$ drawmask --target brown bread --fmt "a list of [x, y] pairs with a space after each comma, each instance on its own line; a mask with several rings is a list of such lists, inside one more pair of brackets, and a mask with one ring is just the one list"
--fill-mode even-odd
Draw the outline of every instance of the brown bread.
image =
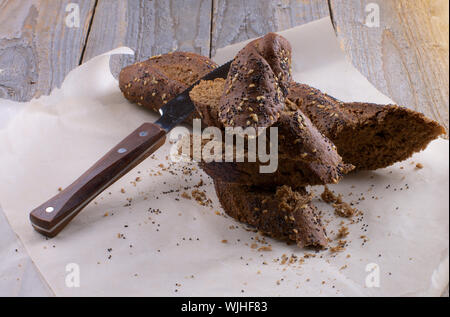
[[284, 107], [290, 79], [291, 47], [288, 41], [275, 33], [270, 33], [249, 43], [238, 53], [231, 64], [230, 69], [220, 101], [219, 120], [226, 127], [267, 127], [273, 125], [278, 119]]
[[191, 90], [189, 94], [191, 99], [195, 106], [204, 125], [209, 126], [221, 127], [218, 114], [219, 110], [219, 103], [221, 95], [222, 95], [225, 83], [225, 79], [221, 78], [216, 79], [207, 81], [203, 80]]
[[[350, 165], [343, 164], [341, 158], [337, 153], [333, 144], [318, 131], [307, 117], [298, 111], [282, 111], [278, 120], [275, 125], [278, 129], [278, 148], [279, 162], [277, 171], [269, 174], [260, 173], [260, 165], [266, 165], [258, 161], [254, 162], [229, 162], [200, 162], [200, 167], [213, 178], [226, 182], [267, 187], [283, 185], [289, 185], [295, 188], [301, 186], [337, 183], [342, 176], [354, 168]], [[192, 90], [190, 96], [202, 116], [203, 123], [209, 126], [221, 126], [217, 118], [217, 99], [223, 89], [224, 81], [214, 81], [203, 81]]]
[[218, 66], [208, 58], [194, 53], [184, 52], [174, 52], [166, 54], [152, 57], [145, 61], [136, 63], [122, 69], [119, 76], [119, 86], [126, 99], [139, 105], [157, 111], [166, 103], [186, 89], [202, 77]]
[[445, 132], [444, 128], [436, 122], [415, 111], [395, 105], [384, 105], [357, 102], [345, 103], [323, 93], [319, 90], [303, 84], [291, 83], [290, 92], [288, 98], [288, 104], [302, 110], [310, 119], [317, 128], [336, 145], [338, 152], [346, 163], [353, 164], [358, 169], [365, 169], [372, 170], [389, 166], [396, 162], [407, 159], [414, 153], [425, 149], [429, 142]]
[[327, 245], [327, 239], [325, 230], [318, 215], [316, 208], [311, 203], [311, 197], [304, 188], [300, 188], [296, 191], [292, 190], [289, 186], [281, 186], [273, 190], [268, 191], [245, 186], [228, 184], [215, 181], [215, 189], [220, 202], [226, 213], [237, 220], [253, 226], [260, 231], [274, 238], [294, 241], [300, 247], [310, 246], [322, 248]]
[[220, 181], [235, 184], [248, 185], [252, 185], [264, 188], [272, 188], [275, 186], [288, 185], [295, 189], [309, 185], [318, 185], [336, 183], [347, 173], [353, 169], [352, 165], [339, 164], [333, 168], [328, 168], [321, 163], [313, 162], [305, 162], [297, 160], [292, 160], [283, 158], [279, 158], [278, 163], [278, 169], [273, 173], [260, 173], [260, 165], [265, 165], [264, 163], [256, 162], [200, 162], [198, 166], [203, 170], [212, 178]]

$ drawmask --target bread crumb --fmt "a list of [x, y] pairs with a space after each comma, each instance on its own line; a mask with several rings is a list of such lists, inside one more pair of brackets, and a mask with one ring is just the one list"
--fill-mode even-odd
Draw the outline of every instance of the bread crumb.
[[337, 198], [332, 191], [330, 191], [328, 187], [325, 184], [323, 193], [321, 195], [322, 200], [327, 203], [331, 203], [335, 202]]
[[190, 201], [191, 197], [187, 192], [183, 192], [181, 195], [182, 198], [189, 199]]
[[348, 204], [342, 201], [339, 202], [333, 205], [336, 214], [342, 217], [346, 217], [347, 218], [353, 216], [354, 212], [355, 214], [355, 209], [354, 209]]
[[207, 199], [206, 193], [195, 189], [196, 190], [192, 190], [191, 194], [192, 196], [197, 202], [198, 203], [203, 206], [209, 206], [212, 202], [208, 197]]
[[346, 237], [349, 233], [348, 227], [344, 226], [341, 226], [338, 232], [337, 237], [338, 239]]
[[418, 169], [422, 169], [424, 167], [421, 163], [417, 163], [415, 167]]
[[332, 253], [336, 253], [341, 252], [345, 250], [345, 246], [347, 242], [346, 240], [339, 240], [337, 245], [335, 246], [330, 248], [329, 251]]
[[356, 211], [354, 208], [353, 208], [347, 203], [342, 200], [342, 195], [340, 195], [336, 196], [325, 184], [323, 193], [321, 195], [322, 200], [327, 203], [331, 203], [335, 210], [336, 214], [342, 217], [350, 217], [354, 215]]

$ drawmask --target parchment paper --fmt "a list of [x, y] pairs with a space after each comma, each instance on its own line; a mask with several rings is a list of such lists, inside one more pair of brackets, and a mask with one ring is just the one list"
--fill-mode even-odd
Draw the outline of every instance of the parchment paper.
[[[172, 163], [166, 158], [172, 145], [168, 142], [153, 157], [149, 158], [93, 201], [56, 238], [47, 239], [35, 232], [29, 223], [28, 214], [33, 208], [57, 193], [59, 187], [64, 188], [114, 145], [143, 122], [157, 120], [155, 115], [126, 101], [109, 71], [109, 54], [131, 53], [130, 49], [122, 48], [91, 60], [69, 73], [60, 89], [54, 90], [50, 96], [30, 101], [0, 132], [0, 203], [10, 223], [54, 293], [63, 296], [93, 295], [212, 296], [288, 296], [341, 295], [353, 296], [440, 295], [448, 282], [448, 210], [449, 148], [446, 140], [435, 140], [427, 149], [408, 160], [385, 169], [350, 175], [331, 189], [343, 194], [346, 201], [356, 203], [363, 215], [350, 220], [335, 216], [331, 208], [317, 200], [316, 204], [323, 212], [330, 238], [334, 239], [342, 220], [351, 233], [345, 238], [347, 245], [343, 251], [335, 253], [329, 251], [315, 252], [260, 236], [222, 213], [209, 178], [191, 163]], [[345, 58], [338, 46], [328, 18], [279, 33], [293, 45], [294, 79], [308, 83], [341, 99], [386, 103], [390, 100], [378, 92]], [[76, 263], [80, 270], [80, 287], [68, 287], [66, 283], [66, 265]], [[231, 59], [244, 43], [219, 50], [214, 60], [221, 62]], [[183, 198], [196, 190], [204, 191], [211, 201], [202, 207], [195, 199]], [[291, 263], [282, 259], [292, 255], [298, 258]], [[262, 251], [259, 247], [271, 245], [272, 251]], [[313, 187], [315, 193], [320, 194], [321, 187]], [[416, 163], [422, 163], [423, 169], [416, 168]], [[334, 247], [338, 241], [334, 240], [329, 244]]]

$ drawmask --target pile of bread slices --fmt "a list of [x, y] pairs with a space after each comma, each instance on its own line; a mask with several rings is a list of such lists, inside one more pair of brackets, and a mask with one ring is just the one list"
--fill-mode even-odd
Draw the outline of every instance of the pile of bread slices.
[[[347, 173], [358, 170], [372, 170], [385, 167], [408, 158], [415, 152], [423, 150], [429, 142], [445, 132], [442, 126], [422, 114], [397, 105], [383, 105], [356, 102], [344, 103], [310, 86], [291, 81], [291, 46], [284, 37], [271, 33], [249, 43], [237, 54], [232, 63], [227, 78], [199, 82], [189, 94], [197, 109], [195, 116], [201, 118], [203, 125], [224, 129], [228, 127], [278, 127], [278, 169], [272, 173], [260, 173], [261, 162], [199, 162], [200, 167], [213, 178], [218, 198], [227, 214], [254, 227], [263, 233], [276, 238], [294, 241], [301, 247], [308, 246], [323, 248], [328, 242], [325, 229], [305, 187], [309, 185], [323, 185], [337, 183]], [[174, 52], [153, 57], [126, 67], [120, 72], [119, 85], [126, 99], [156, 111], [170, 100], [218, 66], [211, 59], [192, 53]]]

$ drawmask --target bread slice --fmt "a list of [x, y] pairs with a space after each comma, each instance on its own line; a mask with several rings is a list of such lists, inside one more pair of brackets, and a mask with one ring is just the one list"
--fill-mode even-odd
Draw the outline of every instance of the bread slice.
[[336, 145], [338, 153], [342, 156], [344, 162], [352, 164], [358, 169], [372, 170], [389, 166], [396, 162], [407, 159], [414, 153], [425, 149], [429, 142], [435, 139], [440, 135], [445, 133], [445, 129], [438, 123], [415, 111], [395, 105], [382, 105], [370, 103], [362, 103], [358, 102], [344, 103], [316, 89], [304, 84], [291, 83], [290, 92], [288, 96], [288, 103], [290, 107], [294, 106], [308, 116], [315, 126]]
[[192, 89], [189, 93], [190, 97], [194, 104], [204, 125], [209, 126], [221, 127], [221, 124], [219, 120], [219, 106], [220, 98], [223, 92], [225, 83], [225, 79], [221, 78], [218, 78], [214, 80], [203, 80]]
[[270, 33], [249, 43], [238, 53], [231, 64], [230, 69], [220, 101], [219, 118], [224, 127], [267, 127], [273, 125], [278, 119], [284, 107], [290, 79], [291, 47], [288, 41], [275, 33]]
[[[274, 126], [278, 128], [278, 169], [273, 173], [260, 173], [260, 166], [266, 164], [259, 161], [249, 162], [246, 156], [244, 162], [225, 162], [224, 155], [221, 162], [199, 162], [200, 167], [210, 176], [223, 182], [268, 187], [277, 186], [286, 184], [296, 188], [300, 186], [336, 183], [340, 180], [342, 176], [352, 170], [353, 166], [343, 163], [333, 144], [318, 131], [307, 117], [300, 111], [282, 111]], [[191, 91], [190, 96], [202, 118], [202, 122], [208, 126], [222, 127], [217, 117], [218, 105], [217, 101], [223, 90], [224, 80], [217, 80], [213, 81], [203, 81]]]
[[338, 183], [341, 177], [355, 168], [349, 164], [344, 164], [335, 147], [329, 140], [321, 135], [306, 116], [302, 115], [300, 111], [294, 112], [283, 112], [277, 124], [278, 130], [278, 169], [272, 173], [261, 173], [260, 167], [268, 164], [258, 161], [250, 163], [246, 156], [244, 162], [225, 162], [224, 153], [221, 162], [199, 162], [199, 166], [210, 176], [223, 182], [268, 187], [288, 185], [294, 188], [310, 185], [317, 185]]
[[194, 53], [184, 52], [174, 52], [162, 55], [154, 56], [145, 61], [136, 63], [122, 69], [119, 76], [119, 86], [126, 99], [139, 105], [157, 111], [166, 103], [189, 87], [202, 77], [218, 66], [208, 58]]
[[253, 226], [260, 231], [274, 238], [293, 241], [300, 247], [308, 246], [322, 248], [326, 246], [328, 241], [325, 230], [322, 224], [316, 208], [311, 204], [311, 197], [304, 188], [300, 188], [296, 191], [292, 190], [289, 186], [281, 186], [273, 190], [263, 190], [241, 185], [234, 185], [220, 182], [215, 180], [214, 182], [217, 195], [222, 206], [226, 213], [237, 220]]
[[295, 189], [309, 185], [337, 184], [342, 177], [353, 169], [353, 166], [340, 163], [331, 168], [319, 162], [307, 162], [283, 158], [278, 158], [278, 167], [276, 171], [272, 173], [261, 173], [260, 166], [268, 163], [258, 162], [199, 162], [199, 167], [209, 175], [213, 179], [233, 184], [237, 184], [250, 186], [254, 185], [263, 188], [272, 188], [278, 186], [287, 185]]

